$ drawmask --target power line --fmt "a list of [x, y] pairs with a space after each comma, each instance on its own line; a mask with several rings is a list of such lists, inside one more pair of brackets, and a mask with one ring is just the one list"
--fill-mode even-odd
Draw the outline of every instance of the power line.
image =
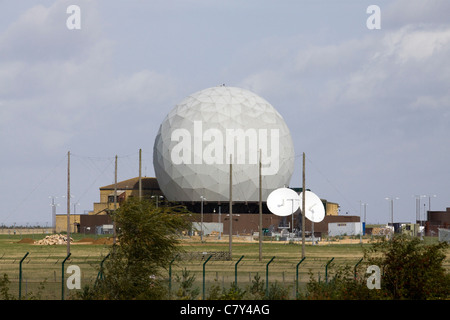
[[38, 183], [27, 195], [10, 213], [10, 214], [5, 217], [2, 223], [2, 225], [6, 221], [13, 215], [14, 215], [21, 205], [23, 205], [38, 188], [45, 182], [48, 178], [62, 163], [66, 158], [66, 156], [65, 156], [41, 179]]
[[323, 172], [319, 170], [319, 169], [312, 161], [307, 155], [306, 157], [309, 163], [313, 165], [314, 169], [320, 174], [322, 175], [322, 176], [331, 187], [346, 201], [348, 206], [350, 206], [352, 210], [358, 211], [353, 205], [352, 202], [347, 199], [342, 193], [339, 188], [337, 188]]

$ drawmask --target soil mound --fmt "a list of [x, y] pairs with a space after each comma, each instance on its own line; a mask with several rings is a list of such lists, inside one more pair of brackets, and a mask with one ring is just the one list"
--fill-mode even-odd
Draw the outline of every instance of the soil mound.
[[24, 238], [19, 241], [18, 242], [18, 243], [33, 244], [34, 244], [34, 240], [30, 238]]
[[94, 239], [93, 244], [103, 244], [112, 245], [113, 243], [113, 239], [111, 238], [101, 238], [96, 240], [95, 241]]

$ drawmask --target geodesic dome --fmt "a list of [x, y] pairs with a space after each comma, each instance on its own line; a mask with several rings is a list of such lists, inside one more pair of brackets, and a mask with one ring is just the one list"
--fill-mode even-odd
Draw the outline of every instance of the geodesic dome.
[[232, 165], [233, 201], [259, 201], [259, 159], [261, 154], [262, 168], [262, 193], [264, 201], [272, 190], [284, 186], [288, 186], [294, 169], [294, 149], [290, 132], [282, 117], [266, 100], [247, 90], [234, 87], [219, 86], [210, 88], [191, 94], [172, 109], [162, 123], [155, 139], [153, 157], [154, 169], [160, 188], [169, 201], [200, 201], [202, 196], [209, 201], [229, 201], [230, 161]]

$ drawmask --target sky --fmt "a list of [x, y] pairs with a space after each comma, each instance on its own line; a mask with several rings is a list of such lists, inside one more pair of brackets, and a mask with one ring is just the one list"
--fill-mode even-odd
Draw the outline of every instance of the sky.
[[[139, 149], [142, 149], [142, 175], [153, 178], [153, 145], [159, 126], [171, 109], [188, 95], [203, 89], [223, 84], [250, 90], [267, 100], [283, 117], [291, 132], [296, 154], [295, 169], [290, 185], [297, 188], [302, 182], [302, 152], [306, 155], [306, 186], [322, 198], [340, 204], [340, 215], [365, 215], [367, 223], [386, 223], [391, 221], [390, 198], [393, 202], [395, 222], [413, 222], [416, 218], [416, 195], [420, 195], [421, 218], [431, 203], [431, 210], [445, 210], [450, 204], [450, 3], [446, 0], [356, 0], [326, 1], [210, 0], [158, 1], [126, 0], [70, 1], [0, 0], [0, 225], [51, 226], [52, 198], [57, 205], [57, 214], [66, 213], [68, 152], [70, 151], [70, 173], [71, 213], [83, 213], [93, 209], [93, 203], [99, 201], [99, 187], [114, 183], [115, 155], [118, 160], [118, 181], [139, 176]], [[80, 24], [73, 28], [75, 13], [67, 8], [78, 5]], [[379, 15], [366, 9], [372, 5], [380, 7]], [[379, 22], [379, 28], [372, 28], [373, 22]]]

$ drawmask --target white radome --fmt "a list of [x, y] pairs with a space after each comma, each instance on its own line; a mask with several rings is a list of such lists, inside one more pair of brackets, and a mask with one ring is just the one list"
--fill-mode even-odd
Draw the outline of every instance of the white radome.
[[261, 153], [262, 165], [262, 194], [264, 202], [271, 191], [284, 186], [288, 186], [294, 170], [294, 149], [290, 132], [281, 115], [266, 100], [247, 90], [234, 87], [219, 86], [202, 90], [188, 96], [171, 110], [162, 123], [155, 139], [153, 155], [154, 169], [160, 188], [169, 201], [200, 201], [202, 196], [208, 201], [229, 201], [230, 161], [232, 162], [233, 201], [259, 201], [259, 157]]

